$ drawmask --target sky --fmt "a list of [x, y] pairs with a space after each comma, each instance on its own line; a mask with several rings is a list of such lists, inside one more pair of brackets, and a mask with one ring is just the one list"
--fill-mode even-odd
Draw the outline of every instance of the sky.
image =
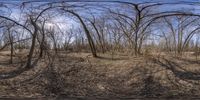
[[[195, 2], [194, 4], [198, 5], [197, 6], [191, 5], [193, 6], [187, 5], [184, 4], [183, 6], [182, 4], [176, 5], [170, 5], [160, 6], [159, 9], [156, 9], [161, 11], [174, 10], [172, 9], [179, 10], [193, 10], [194, 13], [196, 13], [200, 14], [200, 0], [0, 0], [0, 4], [1, 2], [8, 3], [20, 3], [26, 1], [35, 1], [44, 2], [59, 1], [82, 1], [80, 2], [89, 1], [122, 1], [136, 3], [152, 2], [170, 3], [179, 2]], [[19, 12], [16, 8], [11, 8], [13, 12], [11, 15], [12, 18], [17, 19], [20, 17]], [[62, 20], [62, 17], [57, 17], [59, 18], [55, 18], [61, 20]], [[114, 8], [116, 6], [114, 5], [109, 5]], [[97, 11], [92, 10], [95, 12]], [[100, 2], [99, 5], [101, 5]], [[1, 7], [0, 11], [2, 9]], [[1, 11], [0, 13], [1, 15]]]
[[120, 1], [133, 2], [137, 3], [146, 2], [200, 2], [200, 0], [0, 0], [0, 2], [17, 2], [32, 1], [38, 1], [43, 2], [58, 1], [82, 1], [80, 2], [87, 1]]

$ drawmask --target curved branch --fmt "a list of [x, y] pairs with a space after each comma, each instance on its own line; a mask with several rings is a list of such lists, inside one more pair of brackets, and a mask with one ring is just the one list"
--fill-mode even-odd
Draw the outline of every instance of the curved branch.
[[30, 33], [32, 34], [31, 30], [29, 29], [25, 26], [21, 24], [10, 18], [3, 16], [0, 15], [0, 18], [2, 18], [12, 22], [20, 26], [25, 29]]

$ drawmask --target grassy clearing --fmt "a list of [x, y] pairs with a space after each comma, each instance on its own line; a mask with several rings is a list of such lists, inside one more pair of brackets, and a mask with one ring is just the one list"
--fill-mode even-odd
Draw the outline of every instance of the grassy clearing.
[[[58, 95], [77, 96], [91, 96], [114, 97], [130, 97], [134, 96], [139, 97], [169, 97], [185, 95], [197, 96], [200, 95], [199, 78], [198, 73], [200, 69], [199, 66], [200, 62], [191, 58], [178, 58], [167, 56], [159, 58], [155, 56], [142, 57], [137, 57], [122, 55], [119, 54], [112, 57], [112, 55], [108, 54], [100, 54], [100, 57], [94, 58], [88, 53], [68, 53], [70, 54], [60, 55], [60, 58], [55, 60], [54, 67], [49, 67], [47, 62], [43, 59], [32, 69], [21, 74], [17, 77], [0, 81], [1, 92], [0, 93], [1, 96], [14, 97], [12, 96], [23, 97], [38, 97]], [[0, 72], [4, 72], [13, 70], [17, 68], [12, 65], [7, 66], [1, 65]], [[1, 62], [8, 59], [7, 56], [1, 56]]]

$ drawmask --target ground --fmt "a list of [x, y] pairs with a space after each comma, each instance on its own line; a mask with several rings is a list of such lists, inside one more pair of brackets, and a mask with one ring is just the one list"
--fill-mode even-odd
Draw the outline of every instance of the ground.
[[[200, 87], [199, 83], [200, 77], [200, 61], [191, 55], [186, 57], [175, 57], [167, 55], [152, 55], [140, 56], [136, 57], [125, 54], [119, 53], [113, 55], [109, 53], [103, 54], [99, 54], [99, 58], [93, 58], [90, 53], [66, 53], [64, 52], [59, 55], [59, 59], [55, 59], [54, 63], [51, 67], [49, 64], [44, 58], [40, 60], [34, 68], [24, 72], [17, 76], [13, 78], [5, 79], [0, 80], [0, 96], [3, 97], [36, 98], [51, 97], [83, 97], [116, 98], [149, 98], [147, 97], [156, 98], [177, 98], [182, 97], [186, 98], [190, 97], [197, 98], [200, 96]], [[8, 72], [17, 69], [20, 65], [17, 56], [15, 56], [16, 63], [12, 64], [8, 64], [9, 60], [9, 56], [1, 52], [0, 55], [0, 72]]]

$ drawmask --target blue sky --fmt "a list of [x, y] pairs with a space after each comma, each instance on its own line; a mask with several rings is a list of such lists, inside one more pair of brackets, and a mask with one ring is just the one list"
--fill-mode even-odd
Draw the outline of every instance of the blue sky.
[[[200, 0], [89, 0], [92, 1], [121, 1], [136, 2], [200, 2]], [[36, 0], [39, 1], [43, 2], [54, 1], [89, 1], [87, 0]], [[35, 0], [0, 0], [2, 2], [16, 2], [31, 1], [37, 1]]]
[[[194, 6], [182, 4], [177, 4], [179, 5], [167, 5], [161, 6], [156, 9], [153, 10], [163, 11], [170, 10], [170, 11], [174, 9], [175, 10], [193, 10], [194, 13], [196, 13], [200, 14], [200, 6], [198, 5], [196, 6], [192, 5]], [[123, 1], [137, 3], [152, 2], [170, 3], [179, 2], [196, 2], [193, 4], [200, 4], [200, 0], [89, 0], [92, 1]], [[50, 1], [48, 2], [53, 1], [82, 1], [80, 2], [86, 1], [90, 1], [88, 0], [0, 0], [0, 2], [9, 3], [20, 3], [26, 1], [36, 1], [45, 2]], [[19, 15], [17, 9], [12, 7], [13, 12], [14, 11], [12, 15], [14, 15], [11, 17], [18, 17]], [[110, 6], [114, 8], [117, 5], [110, 4]], [[100, 12], [98, 11], [97, 11], [93, 9], [94, 12]], [[98, 3], [98, 5], [101, 5], [101, 3]], [[110, 3], [106, 4], [109, 5], [109, 4]]]

